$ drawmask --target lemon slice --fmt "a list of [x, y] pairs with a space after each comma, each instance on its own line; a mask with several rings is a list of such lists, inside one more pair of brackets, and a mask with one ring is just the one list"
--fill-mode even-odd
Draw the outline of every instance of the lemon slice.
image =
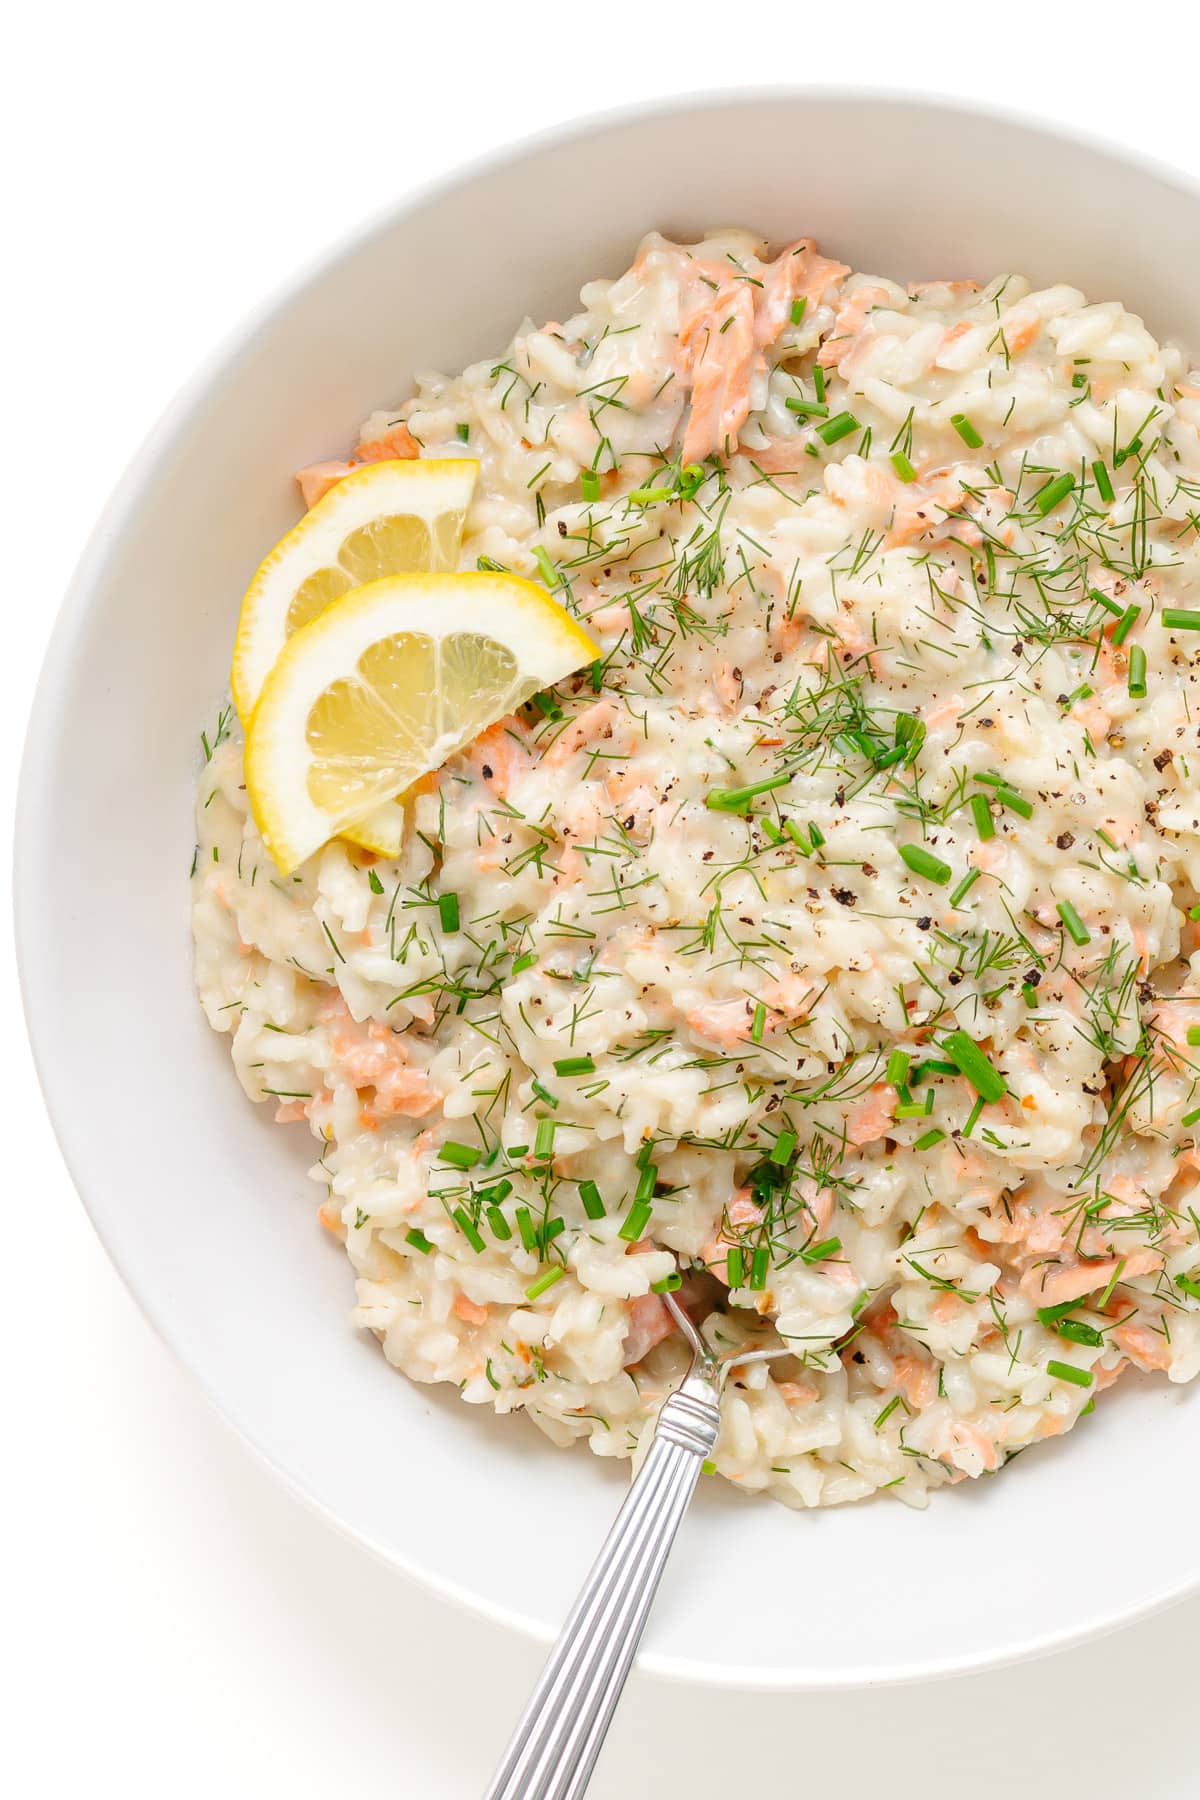
[[290, 635], [351, 589], [397, 572], [449, 571], [456, 567], [464, 520], [478, 473], [478, 462], [465, 459], [388, 461], [371, 464], [337, 482], [263, 561], [243, 598], [230, 677], [234, 701], [242, 721], [248, 723], [268, 675]]
[[245, 777], [251, 808], [265, 842], [282, 873], [287, 875], [331, 838], [384, 808], [394, 797], [535, 693], [598, 657], [598, 646], [543, 589], [514, 575], [477, 573], [393, 576], [355, 589], [291, 635], [267, 678], [245, 734]]

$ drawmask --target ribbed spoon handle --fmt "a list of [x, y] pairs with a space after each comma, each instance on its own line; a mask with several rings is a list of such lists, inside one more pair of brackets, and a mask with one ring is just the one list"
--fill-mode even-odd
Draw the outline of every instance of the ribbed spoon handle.
[[719, 1427], [718, 1394], [712, 1383], [694, 1373], [662, 1406], [649, 1451], [566, 1622], [484, 1800], [577, 1800], [584, 1794], [632, 1662], [669, 1553], [697, 1483], [702, 1464], [715, 1443]]

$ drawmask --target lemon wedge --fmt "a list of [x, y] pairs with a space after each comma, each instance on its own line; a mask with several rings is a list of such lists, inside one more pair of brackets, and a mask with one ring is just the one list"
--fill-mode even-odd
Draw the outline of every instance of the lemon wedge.
[[387, 809], [388, 802], [531, 696], [599, 656], [598, 646], [542, 588], [511, 574], [473, 573], [393, 576], [356, 588], [291, 635], [266, 679], [246, 732], [245, 775], [250, 804], [263, 839], [282, 873], [289, 874], [328, 840]]
[[456, 567], [464, 520], [480, 466], [474, 459], [384, 461], [366, 466], [340, 480], [274, 548], [259, 567], [242, 601], [231, 670], [232, 694], [241, 720], [248, 723], [268, 675], [290, 636], [351, 589], [394, 573], [450, 571]]

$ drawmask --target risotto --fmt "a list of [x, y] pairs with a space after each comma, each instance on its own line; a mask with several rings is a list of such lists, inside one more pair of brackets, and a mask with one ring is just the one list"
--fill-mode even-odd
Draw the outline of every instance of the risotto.
[[687, 1360], [662, 1296], [673, 1289], [714, 1347], [787, 1347], [726, 1384], [715, 1472], [797, 1506], [832, 1505], [884, 1490], [910, 1503], [1074, 1426], [1130, 1367], [1188, 1381], [1200, 1367], [1200, 767], [1200, 375], [1118, 304], [1015, 278], [906, 284], [850, 271], [802, 239], [773, 257], [749, 232], [723, 230], [687, 247], [651, 234], [619, 280], [588, 283], [570, 320], [520, 328], [508, 350], [457, 375], [421, 374], [410, 399], [368, 421], [351, 459], [302, 473], [308, 499], [371, 455], [477, 459], [459, 566], [506, 569], [544, 584], [601, 646], [596, 662], [501, 721], [407, 797], [405, 847], [393, 862], [337, 839], [283, 880], [255, 828], [229, 714], [205, 737], [193, 887], [197, 987], [249, 1096], [316, 1138], [321, 1224], [344, 1243], [357, 1280], [354, 1319], [412, 1379], [455, 1384], [464, 1401], [528, 1415], [555, 1443], [633, 1457]]

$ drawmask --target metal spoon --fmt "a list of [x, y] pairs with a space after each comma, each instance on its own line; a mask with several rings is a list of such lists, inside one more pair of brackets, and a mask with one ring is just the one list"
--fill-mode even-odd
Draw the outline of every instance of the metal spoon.
[[576, 1800], [585, 1792], [640, 1641], [670, 1551], [695, 1488], [703, 1462], [717, 1442], [721, 1390], [731, 1367], [790, 1354], [786, 1347], [717, 1357], [704, 1342], [687, 1314], [668, 1293], [665, 1299], [693, 1354], [680, 1388], [667, 1397], [659, 1413], [648, 1452], [554, 1647], [484, 1800]]

